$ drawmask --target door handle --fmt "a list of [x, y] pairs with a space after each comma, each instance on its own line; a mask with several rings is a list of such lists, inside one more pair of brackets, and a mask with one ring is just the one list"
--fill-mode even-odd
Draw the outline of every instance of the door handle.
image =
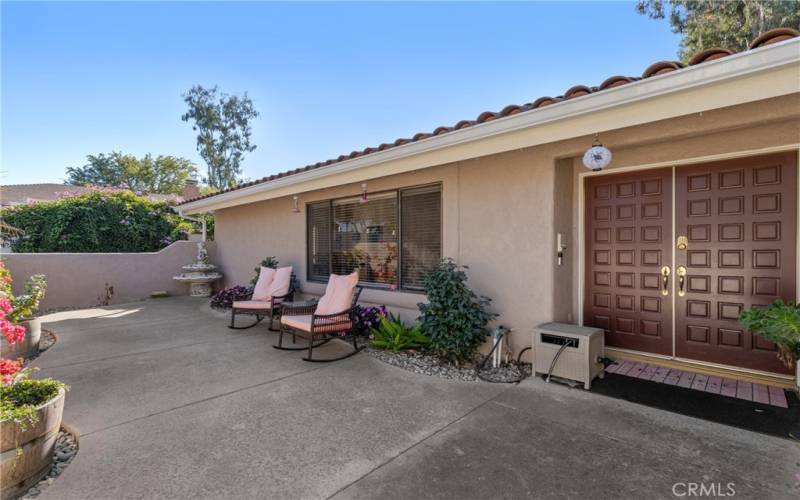
[[669, 266], [663, 266], [661, 270], [662, 278], [662, 295], [669, 295], [669, 282], [670, 270]]
[[685, 296], [685, 282], [686, 278], [687, 270], [684, 266], [680, 266], [676, 268], [676, 274], [678, 278], [678, 296]]

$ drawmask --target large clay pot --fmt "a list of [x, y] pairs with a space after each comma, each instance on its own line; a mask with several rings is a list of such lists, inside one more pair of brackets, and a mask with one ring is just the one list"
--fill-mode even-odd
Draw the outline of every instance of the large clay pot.
[[64, 406], [65, 392], [62, 388], [56, 397], [37, 408], [38, 420], [34, 423], [27, 423], [23, 430], [21, 425], [12, 421], [0, 421], [0, 450], [2, 457], [0, 464], [0, 499], [5, 500], [18, 497], [48, 473], [52, 465], [55, 446], [61, 424]]
[[9, 344], [4, 336], [0, 336], [0, 357], [8, 359], [15, 359], [21, 357], [30, 357], [38, 354], [41, 335], [41, 323], [39, 318], [35, 318], [18, 323], [25, 327], [26, 332], [25, 341], [13, 344]]

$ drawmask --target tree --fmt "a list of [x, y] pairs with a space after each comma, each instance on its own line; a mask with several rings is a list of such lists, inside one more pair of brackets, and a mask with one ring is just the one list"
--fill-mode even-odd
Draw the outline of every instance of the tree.
[[648, 16], [653, 19], [663, 19], [669, 16], [669, 22], [673, 32], [683, 35], [679, 52], [680, 57], [685, 63], [694, 54], [706, 49], [717, 47], [728, 48], [735, 51], [745, 50], [753, 40], [766, 31], [779, 27], [789, 27], [800, 28], [800, 0], [732, 0], [728, 1], [712, 0], [638, 0], [636, 7], [638, 13]]
[[190, 109], [181, 118], [186, 122], [193, 120], [192, 130], [197, 131], [197, 150], [208, 166], [208, 177], [203, 181], [213, 188], [222, 189], [232, 187], [240, 182], [241, 163], [245, 153], [254, 151], [257, 147], [250, 142], [251, 134], [250, 121], [259, 116], [246, 92], [242, 97], [217, 92], [217, 86], [207, 89], [197, 84], [182, 96]]
[[178, 157], [160, 155], [154, 159], [149, 153], [140, 159], [132, 155], [113, 152], [109, 154], [87, 155], [87, 164], [81, 167], [68, 167], [67, 172], [67, 183], [75, 185], [95, 185], [128, 189], [139, 192], [167, 194], [181, 194], [187, 180], [197, 174], [197, 168], [190, 160]]

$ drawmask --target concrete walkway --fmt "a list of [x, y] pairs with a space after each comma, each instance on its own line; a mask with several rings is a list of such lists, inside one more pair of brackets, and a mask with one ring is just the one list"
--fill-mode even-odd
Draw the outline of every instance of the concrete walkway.
[[800, 447], [790, 442], [648, 408], [531, 379], [517, 386], [455, 382], [413, 374], [384, 364], [364, 354], [332, 364], [309, 364], [300, 360], [301, 354], [273, 350], [274, 335], [261, 326], [245, 331], [227, 330], [225, 318], [211, 311], [199, 299], [175, 298], [50, 315], [45, 326], [59, 334], [58, 343], [37, 360], [41, 375], [59, 378], [72, 386], [66, 401], [65, 422], [80, 434], [80, 450], [75, 460], [41, 497], [46, 499], [131, 498], [483, 498], [671, 498], [687, 492], [687, 482], [725, 489], [730, 482], [738, 498], [798, 498]]

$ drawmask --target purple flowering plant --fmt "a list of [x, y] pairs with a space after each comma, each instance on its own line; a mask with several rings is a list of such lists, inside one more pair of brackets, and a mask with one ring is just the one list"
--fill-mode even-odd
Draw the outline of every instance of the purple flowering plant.
[[365, 306], [357, 305], [355, 309], [355, 324], [352, 331], [356, 335], [372, 338], [371, 330], [379, 325], [382, 317], [387, 316], [386, 306]]
[[239, 285], [217, 291], [210, 299], [210, 305], [216, 308], [227, 309], [231, 308], [234, 301], [247, 300], [249, 299], [253, 292], [253, 288]]

